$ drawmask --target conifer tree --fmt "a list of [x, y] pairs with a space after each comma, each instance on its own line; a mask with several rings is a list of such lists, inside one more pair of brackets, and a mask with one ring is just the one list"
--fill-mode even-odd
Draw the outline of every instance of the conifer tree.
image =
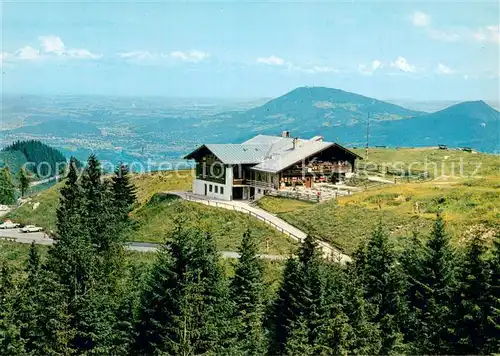
[[426, 287], [418, 280], [422, 274], [422, 269], [424, 253], [424, 247], [418, 235], [415, 233], [410, 240], [406, 248], [399, 258], [403, 270], [406, 276], [407, 282], [406, 298], [408, 305], [408, 312], [405, 318], [403, 328], [405, 339], [414, 353], [418, 353], [418, 345], [413, 345], [418, 336], [419, 328], [418, 317], [419, 311], [422, 307], [421, 302], [422, 302], [421, 298], [423, 291], [422, 289]]
[[229, 349], [229, 327], [231, 323], [227, 281], [218, 262], [218, 257], [213, 240], [210, 235], [203, 236], [199, 231], [177, 228], [169, 242], [160, 250], [148, 284], [142, 297], [136, 338], [133, 351], [140, 354], [160, 354], [193, 355], [208, 353], [219, 354]]
[[406, 315], [405, 287], [405, 279], [397, 263], [395, 254], [386, 234], [383, 230], [380, 223], [368, 242], [365, 260], [364, 277], [365, 299], [376, 307], [376, 312], [373, 317], [373, 322], [377, 323], [380, 327], [382, 339], [380, 354], [386, 354], [399, 353], [404, 351], [405, 347], [401, 330], [402, 325], [402, 321]]
[[39, 315], [38, 314], [39, 310], [38, 305], [40, 301], [39, 296], [41, 292], [41, 264], [40, 255], [37, 247], [33, 241], [30, 247], [28, 258], [25, 269], [26, 276], [20, 296], [16, 302], [16, 319], [20, 328], [20, 335], [25, 345], [26, 352], [28, 353], [35, 349], [40, 337], [37, 328]]
[[271, 333], [269, 355], [278, 355], [284, 353], [286, 344], [290, 336], [290, 333], [297, 314], [296, 301], [295, 299], [299, 292], [300, 284], [300, 273], [298, 260], [293, 257], [289, 257], [286, 262], [282, 277], [282, 282], [276, 299], [272, 308], [270, 317], [268, 322]]
[[379, 324], [371, 321], [371, 317], [373, 316], [375, 307], [365, 300], [362, 279], [357, 273], [358, 269], [354, 266], [348, 266], [340, 281], [335, 281], [336, 285], [342, 285], [341, 303], [343, 311], [348, 319], [349, 329], [346, 338], [349, 342], [348, 350], [350, 354], [363, 355], [375, 355], [380, 354], [381, 344], [381, 337], [379, 328]]
[[19, 171], [18, 176], [19, 188], [21, 193], [21, 197], [25, 197], [24, 196], [26, 192], [29, 187], [30, 181], [25, 169], [23, 168], [22, 167]]
[[0, 204], [10, 205], [15, 203], [15, 191], [11, 176], [8, 167], [0, 168]]
[[298, 355], [305, 356], [311, 356], [315, 354], [315, 347], [309, 344], [309, 330], [307, 322], [303, 316], [299, 316], [296, 320], [291, 323], [290, 328], [290, 333], [289, 337], [285, 346], [284, 353], [285, 356], [294, 356]]
[[20, 329], [16, 319], [15, 310], [13, 306], [17, 295], [17, 291], [13, 281], [11, 268], [3, 260], [0, 269], [0, 354], [9, 356], [22, 355], [24, 350], [24, 346], [20, 334]]
[[122, 215], [122, 218], [126, 219], [128, 216], [128, 214], [132, 209], [136, 201], [136, 188], [130, 180], [129, 167], [121, 163], [120, 163], [116, 169], [113, 176], [112, 181], [113, 202], [115, 207], [117, 208]]
[[240, 348], [246, 355], [262, 355], [264, 349], [263, 314], [263, 267], [262, 262], [258, 254], [258, 244], [256, 239], [251, 234], [248, 229], [243, 236], [242, 243], [240, 249], [240, 255], [235, 270], [235, 275], [231, 284], [231, 299], [235, 304], [235, 320], [237, 323], [236, 337]]
[[418, 296], [417, 309], [417, 323], [419, 338], [416, 342], [419, 353], [432, 354], [441, 354], [449, 352], [449, 348], [451, 337], [451, 322], [453, 299], [453, 292], [456, 286], [454, 251], [450, 244], [449, 237], [446, 233], [442, 217], [438, 215], [432, 231], [425, 248], [419, 275], [415, 279], [422, 287]]
[[491, 271], [490, 288], [490, 297], [489, 304], [488, 323], [486, 332], [487, 338], [487, 352], [493, 354], [500, 353], [500, 338], [497, 336], [500, 335], [500, 231], [497, 232], [493, 245], [492, 256], [489, 261]]
[[484, 258], [485, 249], [480, 239], [476, 236], [471, 242], [467, 249], [464, 263], [460, 270], [458, 279], [458, 283], [454, 321], [455, 340], [451, 344], [452, 348], [452, 353], [459, 354], [482, 354], [486, 352], [488, 322], [490, 294], [491, 292], [489, 282], [490, 278], [490, 274], [488, 262]]
[[297, 260], [289, 257], [284, 273], [283, 280], [278, 296], [271, 313], [271, 333], [270, 354], [282, 354], [285, 350], [292, 334], [293, 325], [297, 325], [299, 316], [304, 319], [299, 323], [305, 323], [307, 327], [308, 343], [317, 352], [329, 354], [345, 347], [346, 319], [338, 305], [327, 303], [327, 290], [325, 280], [324, 263], [320, 256], [313, 238], [309, 236], [302, 243]]

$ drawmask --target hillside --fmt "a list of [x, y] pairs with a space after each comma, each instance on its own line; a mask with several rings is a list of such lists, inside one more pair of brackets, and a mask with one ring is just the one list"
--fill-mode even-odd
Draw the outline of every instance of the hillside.
[[[64, 169], [67, 159], [60, 151], [41, 142], [36, 140], [30, 140], [26, 141], [18, 141], [6, 147], [2, 151], [7, 159], [5, 163], [14, 174], [17, 174], [24, 163], [30, 163], [26, 168], [40, 177], [47, 178], [57, 175], [61, 169]], [[16, 160], [8, 159], [9, 155], [15, 156], [19, 157]], [[24, 162], [21, 158], [21, 155], [24, 156]]]
[[[414, 231], [418, 231], [422, 238], [427, 234], [438, 211], [442, 212], [454, 241], [457, 246], [461, 246], [472, 234], [479, 233], [490, 243], [493, 236], [492, 232], [500, 229], [500, 193], [500, 157], [495, 155], [472, 153], [455, 150], [442, 150], [427, 148], [413, 149], [369, 149], [369, 161], [372, 167], [378, 167], [383, 173], [386, 167], [407, 169], [411, 164], [414, 171], [429, 173], [433, 180], [416, 183], [397, 178], [399, 183], [392, 185], [384, 185], [373, 188], [365, 192], [339, 198], [338, 202], [332, 201], [321, 204], [314, 204], [293, 200], [270, 197], [263, 197], [258, 203], [260, 207], [273, 213], [290, 223], [341, 248], [348, 254], [354, 252], [360, 242], [366, 239], [376, 224], [381, 220], [389, 231], [394, 243], [400, 248], [404, 248], [408, 239]], [[364, 150], [355, 150], [364, 157]], [[388, 180], [393, 180], [393, 176], [385, 176]]]
[[[133, 181], [137, 189], [137, 207], [131, 214], [135, 227], [129, 237], [129, 241], [138, 241], [159, 243], [163, 241], [164, 236], [173, 228], [175, 220], [182, 220], [184, 225], [196, 224], [207, 228], [215, 238], [219, 249], [233, 251], [237, 250], [244, 231], [248, 228], [261, 239], [261, 252], [275, 254], [288, 254], [295, 245], [293, 241], [257, 219], [242, 213], [229, 211], [174, 199], [165, 198], [162, 192], [171, 191], [188, 190], [191, 186], [191, 171], [180, 171], [178, 175], [174, 172], [161, 172], [150, 174], [141, 174], [133, 175]], [[45, 231], [50, 232], [56, 230], [56, 213], [59, 197], [59, 191], [63, 183], [59, 183], [36, 196], [30, 201], [6, 216], [17, 222], [34, 224], [44, 227]]]

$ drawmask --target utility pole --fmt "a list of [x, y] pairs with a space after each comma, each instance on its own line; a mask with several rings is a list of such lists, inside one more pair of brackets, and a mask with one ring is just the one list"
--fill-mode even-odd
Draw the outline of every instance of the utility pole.
[[370, 118], [370, 113], [368, 112], [367, 120], [366, 135], [366, 146], [365, 159], [368, 159], [369, 140], [369, 136]]

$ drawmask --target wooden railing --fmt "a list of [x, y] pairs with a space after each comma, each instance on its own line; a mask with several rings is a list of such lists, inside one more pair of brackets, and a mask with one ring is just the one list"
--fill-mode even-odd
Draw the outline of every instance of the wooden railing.
[[245, 179], [233, 179], [233, 185], [243, 185], [247, 184]]
[[187, 194], [185, 196], [185, 200], [192, 201], [202, 203], [211, 206], [225, 208], [230, 210], [242, 212], [254, 217], [262, 221], [266, 224], [272, 225], [275, 229], [297, 241], [302, 242], [303, 238], [298, 236], [286, 229], [276, 224], [272, 221], [254, 211], [252, 211], [241, 206], [237, 206], [219, 201], [215, 201], [191, 196]]
[[247, 184], [251, 186], [263, 189], [274, 189], [274, 187], [273, 183], [259, 181], [253, 180], [246, 180], [246, 184]]

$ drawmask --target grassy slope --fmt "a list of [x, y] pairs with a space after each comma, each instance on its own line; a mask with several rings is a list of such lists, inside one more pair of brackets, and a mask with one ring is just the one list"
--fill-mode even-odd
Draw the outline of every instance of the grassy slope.
[[[173, 228], [175, 219], [184, 218], [184, 225], [197, 225], [205, 227], [213, 233], [219, 248], [223, 250], [236, 250], [239, 245], [243, 232], [248, 228], [262, 240], [261, 251], [265, 253], [279, 253], [288, 254], [295, 245], [291, 240], [258, 220], [241, 213], [206, 206], [195, 203], [183, 202], [163, 202], [155, 204], [146, 204], [155, 193], [167, 191], [186, 190], [191, 189], [191, 171], [182, 171], [178, 172], [167, 172], [138, 175], [133, 176], [133, 181], [137, 188], [138, 204], [132, 215], [137, 229], [131, 233], [130, 241], [162, 242], [169, 231]], [[7, 217], [17, 222], [35, 224], [43, 227], [48, 232], [55, 230], [56, 214], [61, 183], [41, 193], [30, 202], [10, 213]], [[36, 209], [32, 209], [37, 202], [41, 203]]]
[[[448, 177], [422, 183], [400, 183], [396, 185], [388, 185], [346, 197], [341, 197], [337, 203], [333, 201], [317, 205], [280, 198], [265, 197], [258, 202], [261, 207], [276, 214], [290, 223], [302, 229], [342, 248], [348, 253], [352, 253], [362, 240], [366, 239], [375, 225], [381, 220], [398, 246], [403, 248], [407, 239], [415, 230], [424, 235], [428, 232], [438, 211], [442, 211], [455, 244], [460, 245], [475, 232], [480, 234], [489, 242], [500, 221], [500, 156], [478, 154], [447, 150], [413, 149], [370, 149], [370, 160], [380, 164], [384, 162], [424, 162], [419, 168], [423, 170], [426, 158], [429, 163], [428, 169], [435, 169], [431, 162], [438, 162], [439, 172], [450, 173], [454, 161], [456, 173], [462, 159], [464, 173], [463, 177]], [[474, 178], [466, 177], [475, 170], [479, 163], [480, 167]], [[421, 212], [415, 213], [416, 201]]]
[[[453, 171], [458, 178], [465, 178], [471, 175], [478, 168], [475, 176], [496, 176], [500, 175], [500, 157], [496, 155], [477, 153], [469, 153], [457, 150], [442, 150], [431, 148], [393, 149], [378, 149], [370, 148], [368, 158], [359, 162], [364, 164], [376, 163], [379, 167], [384, 165], [390, 167], [398, 169], [403, 167], [408, 168], [409, 164], [416, 171], [426, 171], [432, 174], [434, 177], [442, 175], [450, 175]], [[365, 149], [355, 149], [354, 151], [365, 158]], [[460, 167], [462, 167], [463, 176], [460, 176], [461, 172]]]

